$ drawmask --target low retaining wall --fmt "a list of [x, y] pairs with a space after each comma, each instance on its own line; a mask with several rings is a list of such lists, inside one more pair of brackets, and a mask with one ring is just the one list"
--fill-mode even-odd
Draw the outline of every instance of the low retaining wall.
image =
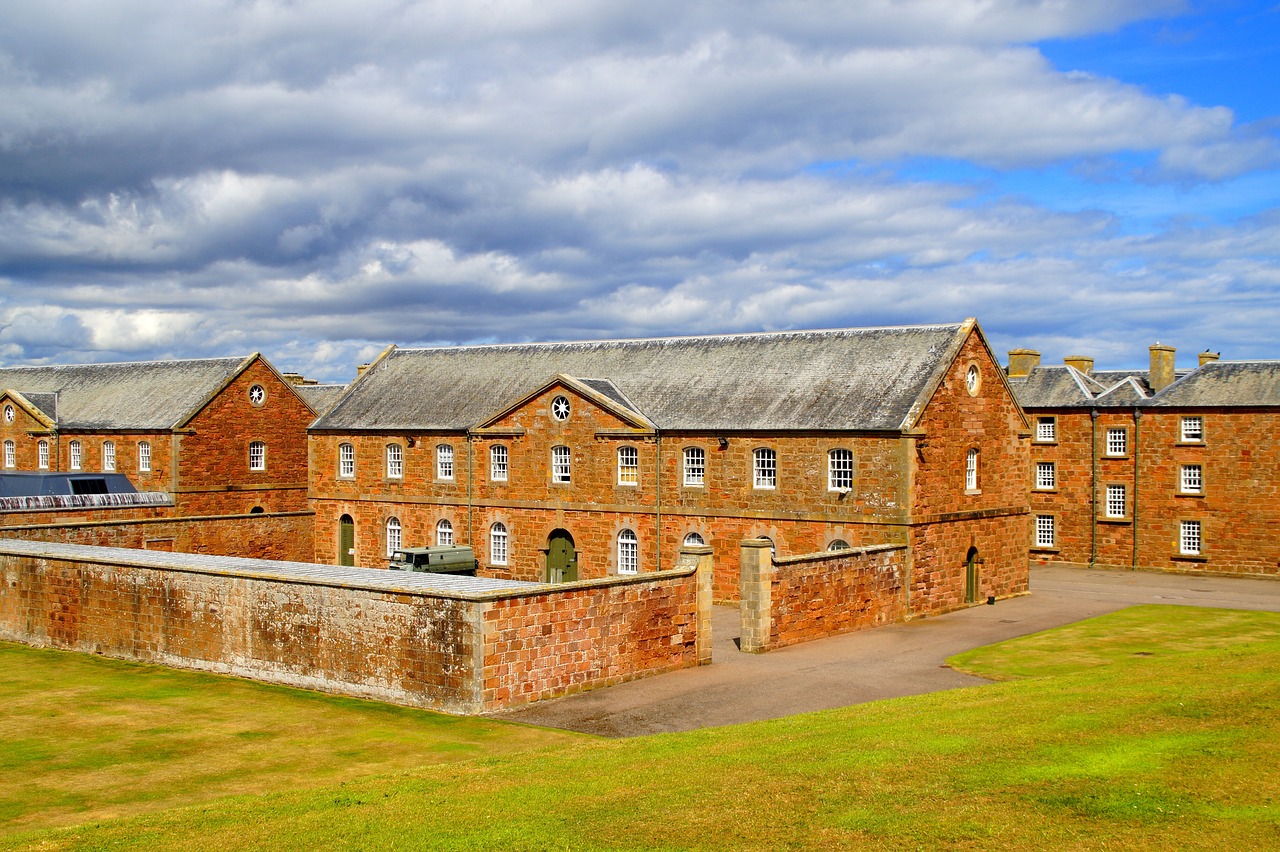
[[858, 548], [774, 559], [769, 541], [755, 539], [742, 542], [740, 547], [741, 579], [741, 651], [758, 652], [898, 621], [907, 615], [907, 606], [904, 585], [907, 546], [895, 544]]
[[7, 540], [0, 541], [0, 639], [229, 674], [456, 713], [480, 713], [710, 661], [710, 556], [684, 556], [676, 569], [633, 577], [553, 585], [224, 557]]
[[0, 538], [138, 549], [180, 552], [304, 562], [314, 558], [314, 513], [309, 511], [280, 513], [177, 517], [171, 507], [104, 508], [93, 510], [91, 514], [71, 513], [66, 510], [0, 514]]

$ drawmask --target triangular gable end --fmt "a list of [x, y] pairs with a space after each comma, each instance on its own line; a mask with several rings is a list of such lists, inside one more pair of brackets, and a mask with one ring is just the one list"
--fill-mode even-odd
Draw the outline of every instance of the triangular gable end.
[[989, 343], [975, 318], [969, 317], [961, 324], [950, 344], [944, 357], [940, 358], [930, 379], [904, 419], [900, 429], [904, 432], [911, 432], [917, 429], [919, 423], [930, 403], [963, 350], [971, 335], [975, 335], [986, 354], [1001, 385], [1018, 412], [1024, 430], [1030, 435], [1030, 423]]
[[256, 363], [262, 363], [277, 381], [281, 385], [310, 412], [315, 415], [315, 411], [307, 402], [267, 359], [258, 352], [254, 352], [245, 358], [229, 376], [203, 397], [175, 424], [170, 428], [176, 430], [185, 428], [216, 398]]
[[[22, 410], [48, 430], [57, 430], [56, 412], [46, 412], [41, 407], [30, 400], [21, 392], [13, 389], [0, 390], [0, 406], [7, 401], [12, 402], [17, 408]], [[43, 393], [38, 396], [48, 397], [53, 395]]]
[[591, 386], [588, 381], [597, 384], [604, 380], [584, 380], [563, 374], [557, 374], [517, 400], [501, 409], [474, 426], [470, 431], [480, 431], [493, 428], [502, 420], [526, 405], [535, 398], [557, 387], [568, 390], [615, 416], [632, 428], [650, 433], [656, 432], [656, 426], [645, 416], [630, 406], [630, 402], [611, 381], [606, 384], [617, 393], [617, 399]]

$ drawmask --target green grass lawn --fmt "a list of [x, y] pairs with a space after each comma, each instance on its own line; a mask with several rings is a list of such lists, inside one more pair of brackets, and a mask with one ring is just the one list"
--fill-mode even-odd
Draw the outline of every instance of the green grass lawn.
[[[111, 848], [666, 849], [906, 848], [931, 849], [1280, 849], [1280, 614], [1167, 607], [1142, 607], [958, 656], [955, 666], [1000, 679], [1000, 683], [740, 726], [619, 741], [562, 738], [553, 749], [509, 750], [442, 764], [437, 748], [424, 747], [422, 760], [317, 778], [308, 784], [276, 783], [261, 794], [214, 799], [195, 789], [179, 754], [158, 757], [149, 788], [173, 782], [187, 788], [191, 805], [34, 833], [10, 834], [0, 842], [40, 849]], [[336, 752], [347, 732], [302, 720], [310, 703], [336, 700], [234, 682], [239, 687], [263, 690], [260, 702], [293, 701], [299, 727], [270, 741], [327, 737], [329, 758], [314, 757], [317, 772], [339, 773], [349, 758]], [[15, 761], [33, 788], [17, 800], [25, 802], [44, 781], [45, 758], [5, 757], [6, 777]], [[33, 701], [18, 727], [39, 727], [39, 698], [10, 686], [6, 659], [3, 700]], [[264, 710], [244, 710], [239, 696], [223, 701], [227, 733]], [[141, 725], [131, 732], [133, 758], [166, 748]], [[190, 692], [220, 691], [227, 682], [173, 671], [172, 678], [204, 680]], [[127, 681], [138, 669], [86, 658], [85, 666], [106, 666]], [[105, 703], [63, 707], [66, 715], [105, 714]], [[257, 777], [251, 762], [224, 771], [245, 781]], [[400, 713], [353, 701], [351, 713]], [[162, 696], [170, 714], [190, 715], [180, 700]], [[77, 753], [75, 725], [67, 724], [66, 754]], [[435, 735], [447, 739], [451, 725], [491, 725], [450, 720]], [[472, 733], [467, 745], [487, 750], [484, 736]], [[227, 776], [223, 792], [233, 790], [248, 790]], [[136, 695], [123, 700], [134, 707], [152, 700]], [[355, 714], [344, 724], [362, 728]]]

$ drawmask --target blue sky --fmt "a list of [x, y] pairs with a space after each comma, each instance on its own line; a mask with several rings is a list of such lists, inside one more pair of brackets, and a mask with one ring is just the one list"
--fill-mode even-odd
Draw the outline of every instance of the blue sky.
[[288, 2], [0, 2], [0, 358], [9, 364], [125, 360], [263, 352], [283, 369], [343, 382], [384, 347], [670, 335], [955, 321], [977, 315], [996, 350], [1039, 348], [1048, 363], [1076, 353], [1094, 356], [1100, 368], [1142, 367], [1150, 343], [1174, 344], [1185, 367], [1206, 347], [1231, 358], [1280, 358], [1280, 48], [1280, 3], [1176, 0], [916, 0], [590, 3], [567, 0]]

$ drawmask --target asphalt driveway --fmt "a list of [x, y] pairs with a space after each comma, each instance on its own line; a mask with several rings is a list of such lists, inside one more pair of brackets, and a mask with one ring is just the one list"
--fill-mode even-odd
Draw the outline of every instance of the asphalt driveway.
[[1280, 581], [1096, 570], [1043, 566], [1032, 569], [1030, 595], [938, 616], [794, 646], [763, 654], [744, 654], [736, 647], [740, 632], [737, 607], [717, 607], [713, 621], [713, 664], [622, 684], [495, 715], [501, 719], [617, 737], [624, 737], [739, 723], [984, 683], [981, 679], [946, 668], [947, 657], [972, 648], [1048, 629], [1138, 604], [1187, 605], [1280, 611]]

